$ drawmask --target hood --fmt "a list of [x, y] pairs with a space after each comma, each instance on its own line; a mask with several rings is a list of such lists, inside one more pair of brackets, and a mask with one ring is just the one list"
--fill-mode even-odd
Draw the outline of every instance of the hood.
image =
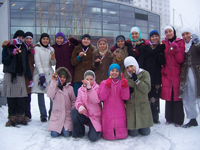
[[58, 73], [62, 70], [63, 70], [67, 73], [68, 79], [67, 77], [67, 82], [71, 82], [72, 81], [72, 77], [71, 74], [67, 68], [63, 67], [59, 67], [56, 71], [56, 73], [60, 74]]

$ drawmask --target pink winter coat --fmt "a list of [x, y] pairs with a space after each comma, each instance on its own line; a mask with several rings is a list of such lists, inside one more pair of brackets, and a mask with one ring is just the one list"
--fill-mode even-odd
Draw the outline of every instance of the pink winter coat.
[[78, 96], [76, 100], [75, 105], [76, 109], [78, 110], [81, 105], [85, 107], [87, 111], [86, 112], [84, 115], [89, 118], [93, 125], [96, 131], [97, 132], [101, 132], [101, 110], [102, 112], [101, 104], [100, 100], [99, 100], [97, 92], [98, 92], [99, 86], [95, 81], [91, 89], [89, 90], [88, 90], [82, 85], [78, 90]]
[[161, 71], [162, 75], [162, 82], [161, 95], [161, 99], [169, 101], [171, 101], [172, 88], [173, 88], [174, 96], [174, 101], [178, 101], [183, 100], [177, 96], [179, 96], [180, 81], [181, 65], [184, 61], [185, 45], [184, 41], [182, 39], [178, 38], [175, 41], [175, 43], [177, 43], [180, 49], [180, 51], [179, 52], [175, 52], [174, 48], [173, 50], [170, 49], [171, 47], [169, 42], [168, 39], [163, 40], [162, 43], [165, 44], [166, 48], [164, 52], [165, 52], [165, 57], [166, 61], [165, 66], [164, 64]]
[[129, 89], [129, 87], [125, 88], [122, 88], [121, 85], [121, 81], [120, 79], [118, 83], [112, 83], [110, 88], [105, 85], [106, 84], [106, 80], [105, 80], [101, 82], [98, 93], [99, 97], [100, 100], [103, 101], [102, 118], [102, 137], [108, 140], [122, 139], [127, 137], [128, 135], [127, 125], [126, 116], [126, 112], [123, 99], [124, 100], [128, 100], [130, 96]]
[[49, 132], [50, 131], [54, 131], [60, 133], [61, 133], [63, 127], [64, 127], [66, 131], [68, 131], [66, 130], [72, 131], [72, 125], [71, 114], [71, 110], [74, 106], [74, 105], [76, 98], [74, 92], [73, 87], [69, 85], [71, 83], [67, 83], [66, 86], [63, 86], [63, 90], [60, 90], [57, 86], [58, 82], [54, 80], [52, 80], [49, 87], [47, 92], [47, 96], [53, 101], [53, 105], [50, 119], [48, 127]]

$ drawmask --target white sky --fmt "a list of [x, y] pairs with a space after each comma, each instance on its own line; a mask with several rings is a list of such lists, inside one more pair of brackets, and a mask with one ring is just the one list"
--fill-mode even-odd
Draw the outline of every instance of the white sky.
[[174, 25], [178, 26], [182, 26], [179, 14], [181, 14], [182, 15], [183, 27], [190, 27], [197, 32], [198, 30], [199, 32], [200, 20], [200, 0], [170, 0], [170, 13], [171, 23], [173, 26], [173, 9], [175, 9]]

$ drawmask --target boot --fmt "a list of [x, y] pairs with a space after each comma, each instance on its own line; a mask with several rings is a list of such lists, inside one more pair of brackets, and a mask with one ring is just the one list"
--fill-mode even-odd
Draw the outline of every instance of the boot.
[[194, 126], [198, 126], [198, 122], [196, 121], [196, 117], [195, 119], [191, 119], [188, 123], [182, 126], [184, 128], [188, 128]]
[[28, 124], [26, 120], [25, 119], [25, 115], [23, 114], [18, 114], [17, 117], [17, 121], [19, 124], [26, 125]]
[[15, 126], [18, 124], [17, 121], [17, 116], [13, 115], [14, 116], [8, 116], [8, 120], [9, 119], [6, 123], [5, 125], [6, 127]]

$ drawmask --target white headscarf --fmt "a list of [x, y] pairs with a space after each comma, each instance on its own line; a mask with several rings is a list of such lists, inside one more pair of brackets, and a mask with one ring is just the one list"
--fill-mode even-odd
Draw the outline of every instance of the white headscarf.
[[[183, 27], [185, 28], [182, 28], [181, 33], [182, 35], [184, 32], [188, 32], [192, 34], [195, 32], [190, 28], [188, 27]], [[190, 42], [185, 42], [185, 52], [187, 53], [189, 50], [192, 44], [192, 40], [188, 41]]]
[[164, 33], [166, 29], [171, 29], [174, 33], [174, 31], [173, 27], [169, 25], [170, 26], [166, 26], [164, 29]]
[[134, 32], [134, 31], [139, 33], [139, 31], [137, 27], [132, 27], [131, 29], [131, 33]]
[[[139, 68], [139, 65], [135, 58], [131, 56], [129, 56], [125, 58], [124, 63], [125, 68], [130, 65], [132, 65], [136, 67], [136, 74], [140, 73], [142, 70], [143, 69]], [[132, 74], [130, 74], [127, 70], [128, 75], [132, 76]]]

